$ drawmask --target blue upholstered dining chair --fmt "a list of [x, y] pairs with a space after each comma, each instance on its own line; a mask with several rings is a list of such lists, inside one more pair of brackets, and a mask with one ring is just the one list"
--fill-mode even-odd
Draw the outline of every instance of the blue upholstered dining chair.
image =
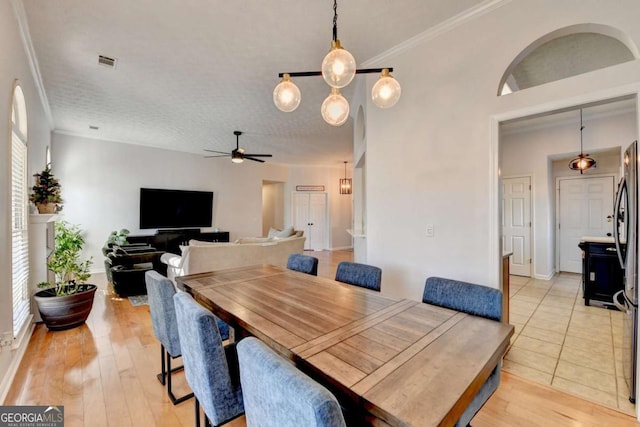
[[288, 257], [287, 266], [288, 269], [301, 272], [312, 275], [317, 276], [318, 262], [318, 258], [307, 255], [300, 254], [292, 254]]
[[[422, 301], [429, 304], [440, 306], [497, 321], [502, 321], [502, 291], [488, 287], [455, 280], [436, 277], [431, 277], [426, 280]], [[499, 363], [492, 372], [477, 394], [454, 426], [462, 427], [470, 425], [471, 420], [499, 386], [501, 363]]]
[[218, 328], [217, 318], [209, 311], [199, 305], [187, 292], [179, 292], [174, 297], [178, 327], [181, 339], [184, 366], [187, 381], [195, 395], [196, 426], [200, 427], [200, 405], [202, 405], [205, 416], [205, 425], [221, 425], [244, 413], [243, 397], [238, 370], [237, 356], [235, 343], [224, 346]]
[[345, 422], [339, 403], [329, 391], [300, 371], [289, 362], [281, 357], [259, 340], [253, 337], [249, 337], [242, 340], [237, 344], [240, 375], [244, 396], [247, 426], [274, 427], [320, 426], [333, 427], [345, 426]]
[[181, 356], [181, 349], [173, 297], [176, 292], [175, 288], [172, 282], [167, 278], [152, 270], [145, 273], [145, 279], [149, 305], [154, 333], [161, 345], [161, 373], [157, 375], [158, 379], [163, 385], [167, 385], [167, 393], [172, 403], [175, 405], [193, 397], [193, 392], [179, 398], [175, 397], [172, 390], [172, 373], [183, 369], [183, 365], [175, 368], [171, 368], [171, 360]]
[[381, 285], [381, 278], [382, 270], [377, 267], [364, 264], [349, 262], [340, 262], [336, 271], [335, 280], [345, 283], [371, 289], [376, 291], [380, 291]]

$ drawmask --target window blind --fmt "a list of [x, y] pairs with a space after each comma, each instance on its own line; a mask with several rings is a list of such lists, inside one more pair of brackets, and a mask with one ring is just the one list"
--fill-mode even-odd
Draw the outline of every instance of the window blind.
[[11, 156], [12, 164], [12, 201], [11, 205], [12, 215], [12, 268], [13, 322], [13, 334], [16, 338], [30, 313], [30, 308], [28, 290], [29, 266], [28, 225], [27, 165], [27, 147], [17, 134], [13, 131]]

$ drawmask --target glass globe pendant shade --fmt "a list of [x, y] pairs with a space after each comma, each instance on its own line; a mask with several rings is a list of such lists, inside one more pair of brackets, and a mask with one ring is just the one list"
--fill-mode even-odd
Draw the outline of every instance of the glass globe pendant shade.
[[356, 63], [354, 57], [346, 50], [341, 47], [339, 39], [335, 41], [332, 41], [332, 47], [330, 51], [323, 60], [322, 65], [322, 75], [327, 84], [334, 88], [341, 88], [347, 86], [354, 78], [356, 71]]
[[276, 107], [283, 112], [292, 112], [300, 105], [301, 99], [301, 94], [299, 89], [291, 80], [289, 74], [284, 74], [282, 80], [275, 88], [273, 92], [273, 100]]
[[343, 124], [347, 121], [349, 114], [349, 102], [342, 96], [337, 88], [332, 88], [331, 94], [323, 101], [321, 108], [321, 113], [324, 120], [329, 124], [333, 126], [339, 126]]
[[399, 99], [401, 94], [401, 87], [397, 80], [392, 77], [389, 73], [389, 70], [385, 68], [377, 81], [372, 88], [372, 98], [373, 102], [377, 107], [385, 109], [385, 108], [389, 108], [395, 105]]

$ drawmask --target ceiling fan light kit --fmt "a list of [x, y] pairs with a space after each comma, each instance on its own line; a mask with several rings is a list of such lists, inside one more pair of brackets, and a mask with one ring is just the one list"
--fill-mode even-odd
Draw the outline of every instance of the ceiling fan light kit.
[[353, 80], [355, 74], [376, 73], [382, 73], [379, 79], [372, 88], [372, 102], [380, 108], [389, 108], [396, 104], [401, 94], [401, 86], [391, 75], [393, 68], [357, 69], [355, 60], [352, 54], [343, 48], [337, 36], [337, 1], [334, 0], [333, 37], [331, 45], [331, 49], [322, 62], [321, 71], [280, 73], [278, 77], [283, 78], [273, 91], [273, 101], [277, 108], [284, 112], [292, 112], [299, 106], [301, 99], [300, 89], [291, 81], [291, 77], [323, 76], [324, 80], [332, 89], [330, 94], [322, 104], [321, 113], [324, 120], [330, 125], [339, 126], [345, 123], [349, 115], [349, 103], [340, 93], [338, 89], [345, 87]]
[[577, 157], [571, 160], [569, 164], [569, 168], [573, 170], [579, 170], [581, 175], [586, 170], [596, 166], [596, 161], [587, 154], [583, 154], [583, 132], [584, 128], [583, 123], [583, 111], [584, 110], [580, 109], [580, 144], [581, 148], [580, 153]]
[[217, 157], [231, 157], [231, 161], [234, 163], [242, 163], [245, 159], [254, 161], [264, 163], [265, 161], [256, 157], [272, 157], [272, 154], [251, 154], [245, 153], [244, 149], [239, 147], [239, 137], [243, 132], [235, 130], [234, 134], [236, 137], [236, 148], [229, 153], [215, 150], [204, 149], [204, 151], [212, 152], [218, 154], [210, 156], [204, 156], [208, 158]]

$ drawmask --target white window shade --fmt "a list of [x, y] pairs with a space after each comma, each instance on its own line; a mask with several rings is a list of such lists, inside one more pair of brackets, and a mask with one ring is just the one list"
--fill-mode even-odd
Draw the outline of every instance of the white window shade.
[[28, 227], [27, 165], [27, 146], [14, 131], [12, 135], [12, 149], [11, 153], [12, 165], [12, 200], [11, 204], [12, 216], [12, 281], [13, 333], [16, 338], [30, 313], [30, 308], [28, 290], [29, 266]]

